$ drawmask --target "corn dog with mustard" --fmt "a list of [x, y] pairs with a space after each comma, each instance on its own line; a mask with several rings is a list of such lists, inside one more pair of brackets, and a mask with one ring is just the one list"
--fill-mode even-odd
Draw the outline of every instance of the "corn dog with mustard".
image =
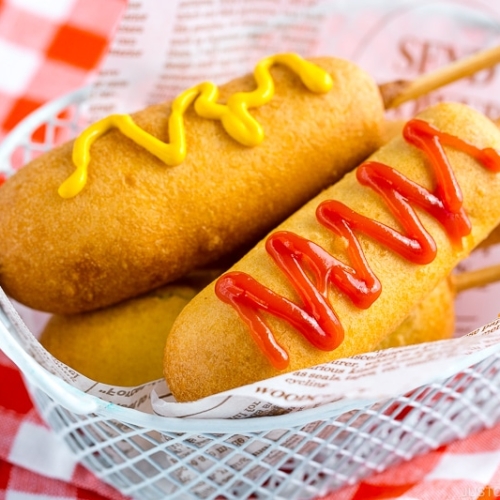
[[0, 284], [9, 296], [32, 308], [62, 314], [71, 314], [100, 308], [151, 290], [255, 241], [326, 186], [337, 180], [379, 146], [383, 124], [383, 105], [378, 87], [369, 75], [351, 63], [330, 57], [307, 61], [293, 54], [283, 54], [263, 59], [253, 73], [218, 88], [206, 82], [187, 90], [172, 102], [156, 105], [131, 115], [113, 115], [89, 127], [77, 139], [39, 157], [18, 172], [0, 188]]
[[406, 124], [402, 137], [396, 137], [343, 179], [324, 191], [283, 223], [226, 273], [192, 300], [175, 321], [166, 343], [164, 369], [166, 381], [178, 401], [188, 401], [291, 371], [372, 350], [408, 316], [409, 312], [477, 246], [500, 221], [500, 158], [496, 150], [500, 149], [500, 132], [490, 120], [464, 105], [448, 103], [431, 108]]

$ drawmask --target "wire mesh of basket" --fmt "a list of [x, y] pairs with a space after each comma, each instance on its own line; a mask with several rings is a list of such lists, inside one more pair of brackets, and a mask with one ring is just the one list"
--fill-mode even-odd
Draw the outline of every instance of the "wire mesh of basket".
[[[39, 412], [56, 434], [64, 440], [80, 462], [105, 482], [110, 484], [126, 495], [139, 499], [239, 499], [244, 498], [309, 499], [357, 482], [373, 473], [494, 424], [500, 420], [500, 355], [494, 355], [442, 382], [425, 385], [407, 394], [339, 415], [333, 414], [327, 406], [290, 414], [241, 420], [204, 420], [167, 418], [117, 406], [79, 391], [46, 371], [30, 354], [23, 331], [27, 327], [0, 301], [0, 347], [21, 369]], [[5, 140], [0, 148], [0, 170], [8, 175], [40, 153], [73, 136], [85, 125], [85, 109], [89, 89], [82, 89], [44, 106], [21, 123]]]

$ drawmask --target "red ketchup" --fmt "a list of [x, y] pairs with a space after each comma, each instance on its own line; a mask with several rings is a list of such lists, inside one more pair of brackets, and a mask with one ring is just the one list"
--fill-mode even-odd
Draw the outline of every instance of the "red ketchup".
[[482, 163], [487, 170], [500, 172], [500, 157], [497, 151], [491, 148], [480, 149], [456, 137], [438, 130], [422, 120], [412, 119], [404, 127], [403, 136], [407, 142], [420, 149], [428, 159], [436, 180], [436, 186], [433, 192], [412, 181], [391, 167], [378, 162], [366, 161], [356, 171], [357, 179], [361, 184], [371, 188], [382, 198], [391, 212], [405, 230], [401, 233], [377, 221], [357, 213], [339, 201], [329, 200], [322, 202], [315, 211], [318, 222], [348, 242], [347, 251], [350, 265], [341, 262], [315, 243], [292, 232], [282, 231], [271, 234], [266, 241], [266, 250], [297, 292], [302, 302], [300, 306], [266, 287], [244, 272], [228, 272], [217, 280], [215, 291], [219, 299], [233, 306], [247, 326], [255, 342], [276, 369], [285, 369], [289, 363], [289, 354], [276, 340], [272, 332], [259, 313], [263, 311], [284, 320], [305, 337], [310, 344], [319, 350], [332, 351], [343, 342], [344, 330], [327, 297], [329, 286], [335, 286], [350, 299], [355, 306], [364, 309], [369, 307], [381, 294], [381, 284], [369, 266], [355, 232], [363, 233], [412, 263], [423, 265], [433, 262], [437, 251], [435, 242], [419, 220], [413, 205], [425, 211], [442, 225], [453, 245], [460, 246], [463, 237], [471, 232], [471, 224], [463, 207], [461, 190], [442, 146], [448, 146], [466, 153]]

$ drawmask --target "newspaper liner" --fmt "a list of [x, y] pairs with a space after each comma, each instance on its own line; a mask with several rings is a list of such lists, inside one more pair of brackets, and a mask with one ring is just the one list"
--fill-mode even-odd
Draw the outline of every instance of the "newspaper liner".
[[[412, 80], [480, 50], [500, 45], [500, 4], [483, 0], [407, 0], [403, 3], [384, 0], [357, 0], [349, 3], [336, 0], [283, 0], [276, 2], [265, 0], [172, 0], [165, 2], [154, 0], [135, 0], [129, 2], [99, 76], [93, 87], [88, 112], [93, 121], [109, 114], [135, 111], [153, 103], [173, 98], [188, 87], [208, 79], [219, 84], [251, 71], [258, 60], [272, 53], [295, 52], [305, 57], [332, 55], [353, 61], [373, 76], [379, 84], [401, 80]], [[500, 118], [500, 100], [496, 70], [491, 68], [409, 102], [387, 114], [392, 117], [410, 116], [433, 103], [446, 99], [469, 104], [493, 119]]]
[[[448, 62], [443, 57], [455, 58], [499, 41], [491, 19], [500, 17], [500, 8], [476, 1], [470, 8], [463, 2], [453, 2], [453, 7], [410, 0], [403, 9], [383, 0], [369, 4], [362, 2], [345, 7], [334, 1], [298, 0], [276, 4], [257, 1], [249, 11], [242, 0], [234, 0], [222, 6], [216, 2], [135, 0], [129, 3], [104, 67], [94, 86], [88, 112], [92, 120], [114, 112], [129, 112], [158, 100], [172, 98], [180, 90], [200, 81], [200, 75], [221, 82], [248, 71], [259, 58], [274, 52], [294, 50], [305, 56], [332, 54], [355, 61], [383, 82], [412, 77]], [[117, 387], [94, 382], [58, 361], [41, 346], [33, 333], [39, 331], [48, 316], [11, 303], [1, 291], [0, 299], [11, 321], [17, 326], [18, 336], [25, 350], [47, 370], [77, 389], [106, 401], [148, 413], [183, 418], [244, 418], [295, 412], [324, 405], [335, 415], [408, 392], [422, 385], [442, 380], [500, 351], [500, 319], [489, 323], [500, 311], [493, 300], [499, 289], [496, 285], [471, 292], [458, 297], [457, 304], [465, 300], [471, 314], [461, 314], [462, 306], [458, 307], [458, 332], [465, 333], [482, 324], [488, 323], [467, 335], [456, 339], [365, 354], [280, 376], [216, 395], [193, 403], [175, 403], [163, 379], [136, 387]], [[467, 102], [493, 118], [499, 118], [500, 106], [491, 90], [495, 84], [494, 71], [487, 71], [478, 77], [459, 82], [417, 103], [409, 103], [397, 111], [394, 116], [407, 116], [436, 100], [447, 98]], [[414, 19], [432, 19], [434, 30], [433, 40], [419, 39], [421, 23]], [[407, 53], [410, 48], [422, 50], [419, 56]], [[473, 262], [483, 262], [485, 252]], [[384, 53], [383, 61], [373, 55]], [[200, 33], [206, 42], [200, 47]]]

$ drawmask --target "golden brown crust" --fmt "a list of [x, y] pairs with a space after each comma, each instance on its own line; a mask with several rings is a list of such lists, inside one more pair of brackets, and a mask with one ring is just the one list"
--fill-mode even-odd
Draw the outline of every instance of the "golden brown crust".
[[198, 290], [187, 284], [171, 284], [146, 294], [103, 309], [71, 315], [52, 315], [40, 336], [40, 343], [56, 358], [73, 369], [95, 381], [118, 386], [134, 386], [162, 378], [162, 351], [169, 331], [176, 317]]
[[384, 123], [383, 132], [383, 144], [387, 143], [395, 137], [401, 134], [403, 128], [406, 120], [402, 120], [388, 120]]
[[449, 339], [453, 336], [455, 328], [455, 317], [454, 304], [455, 294], [449, 280], [445, 279], [426, 297], [412, 309], [410, 313], [394, 332], [390, 333], [381, 343], [376, 346], [374, 350], [386, 349], [392, 347], [397, 347], [433, 341]]
[[[345, 340], [334, 352], [322, 352], [313, 348], [285, 323], [268, 317], [269, 324], [277, 339], [290, 353], [289, 371], [372, 350], [407, 317], [412, 308], [426, 296], [500, 221], [500, 175], [489, 172], [469, 156], [445, 147], [463, 193], [464, 205], [472, 224], [472, 234], [464, 238], [462, 251], [453, 248], [443, 228], [425, 212], [420, 215], [423, 223], [436, 242], [438, 251], [433, 263], [423, 266], [411, 264], [367, 238], [359, 237], [369, 263], [382, 284], [383, 290], [378, 300], [367, 310], [358, 309], [336, 291], [331, 291], [329, 298], [345, 329]], [[215, 296], [214, 288], [211, 284], [187, 306], [175, 323], [167, 342], [165, 353], [165, 377], [172, 391], [180, 401], [191, 400], [270, 377], [278, 374], [252, 341], [246, 327], [233, 309]], [[342, 242], [316, 221], [315, 211], [320, 201], [336, 198], [358, 212], [393, 226], [394, 220], [376, 194], [358, 183], [353, 172], [309, 202], [280, 226], [278, 230], [289, 230], [312, 240], [343, 261], [347, 261]], [[488, 119], [467, 107], [457, 104], [441, 104], [421, 114], [421, 118], [428, 121], [439, 129], [460, 137], [478, 146], [500, 148], [500, 132]], [[398, 137], [370, 157], [394, 167], [429, 190], [433, 188], [432, 175], [422, 153]], [[261, 283], [283, 296], [298, 300], [287, 281], [268, 256], [261, 242], [234, 266], [234, 270], [245, 271]]]
[[[486, 239], [480, 244], [478, 248], [486, 248], [490, 246], [495, 245], [500, 243], [500, 226], [498, 226], [492, 230], [487, 239]], [[495, 119], [497, 120], [494, 120], [495, 125], [500, 128], [500, 119]], [[385, 133], [389, 134], [388, 128], [395, 128], [395, 124], [393, 127], [389, 126], [386, 127], [387, 132]]]
[[164, 345], [172, 324], [184, 306], [203, 288], [217, 277], [222, 271], [214, 269], [203, 269], [190, 274], [182, 279], [140, 296], [103, 309], [71, 315], [52, 315], [40, 336], [40, 342], [52, 355], [68, 366], [95, 381], [118, 386], [134, 386], [162, 378], [162, 362]]
[[[67, 144], [43, 156], [21, 170], [0, 189], [0, 283], [9, 295], [33, 308], [66, 314], [102, 307], [141, 293], [178, 278], [192, 268], [201, 266], [256, 240], [327, 185], [335, 181], [379, 146], [383, 117], [383, 109], [377, 86], [366, 73], [346, 61], [323, 58], [314, 60], [332, 74], [335, 87], [325, 95], [312, 94], [287, 68], [276, 67], [271, 70], [276, 83], [276, 95], [269, 104], [251, 112], [263, 126], [266, 136], [262, 146], [251, 148], [242, 146], [229, 137], [218, 122], [200, 118], [190, 108], [186, 115], [188, 153], [185, 163], [175, 167], [168, 167], [116, 130], [110, 131], [92, 146], [87, 187], [73, 199], [61, 199], [57, 192], [59, 185], [72, 173], [71, 144]], [[160, 104], [134, 114], [136, 123], [158, 138], [168, 141], [167, 124], [170, 104]], [[254, 89], [253, 76], [246, 76], [221, 87], [221, 102], [233, 92]]]

